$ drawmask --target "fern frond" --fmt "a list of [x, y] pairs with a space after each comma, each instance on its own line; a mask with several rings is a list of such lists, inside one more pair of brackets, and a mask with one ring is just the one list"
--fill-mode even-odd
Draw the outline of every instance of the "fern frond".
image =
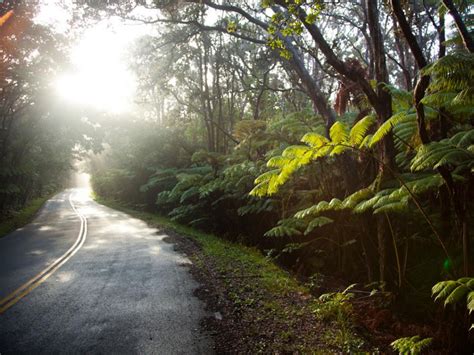
[[242, 216], [250, 214], [257, 214], [263, 212], [272, 211], [274, 207], [274, 200], [270, 199], [253, 199], [253, 201], [251, 201], [245, 206], [238, 208], [237, 212], [239, 216]]
[[463, 163], [469, 162], [474, 159], [474, 154], [467, 150], [458, 147], [445, 140], [438, 142], [434, 142], [421, 146], [413, 160], [411, 166], [411, 171], [418, 171], [428, 169], [435, 169], [444, 165], [459, 165]]
[[466, 286], [462, 284], [458, 286], [446, 297], [444, 304], [446, 306], [449, 304], [454, 304], [459, 302], [464, 299], [464, 296], [466, 296], [470, 290], [467, 286]]
[[348, 138], [349, 135], [347, 127], [343, 122], [337, 121], [331, 126], [329, 134], [331, 139], [332, 143], [339, 143], [346, 142]]
[[417, 123], [415, 115], [409, 115], [404, 121], [400, 122], [393, 128], [395, 145], [398, 151], [405, 151], [409, 150], [413, 147], [415, 147], [419, 144], [414, 144], [414, 139], [417, 135]]
[[324, 136], [320, 134], [312, 132], [306, 134], [301, 138], [301, 142], [305, 143], [314, 148], [319, 148], [329, 143], [329, 140]]
[[336, 144], [332, 149], [329, 154], [331, 156], [333, 156], [341, 154], [349, 149], [350, 149], [347, 145], [341, 144]]
[[356, 213], [363, 213], [370, 209], [372, 209], [378, 201], [393, 192], [394, 189], [386, 189], [380, 191], [368, 200], [364, 200], [358, 203], [353, 208], [353, 212]]
[[360, 120], [354, 125], [350, 131], [349, 136], [349, 142], [351, 146], [359, 146], [365, 138], [368, 131], [375, 122], [375, 119], [373, 115], [370, 115], [365, 117]]
[[[301, 145], [294, 145], [288, 147], [283, 151], [282, 156], [284, 157], [295, 158], [300, 158], [307, 154], [307, 153], [312, 151], [307, 146]], [[309, 156], [311, 156], [310, 153]]]
[[373, 137], [373, 135], [372, 134], [368, 134], [362, 141], [359, 145], [358, 148], [360, 149], [369, 148], [370, 143]]
[[304, 235], [306, 235], [312, 232], [315, 228], [323, 226], [335, 222], [332, 219], [324, 216], [319, 216], [310, 221], [304, 233]]
[[397, 212], [400, 213], [405, 212], [407, 211], [408, 203], [408, 197], [406, 197], [398, 201], [393, 201], [387, 202], [383, 204], [380, 204], [379, 207], [374, 207], [373, 215], [374, 214], [393, 212]]
[[435, 301], [437, 301], [440, 299], [444, 299], [449, 296], [449, 295], [458, 285], [459, 284], [455, 281], [451, 280], [448, 281], [440, 282], [432, 288], [432, 295], [435, 296]]
[[271, 237], [296, 236], [302, 234], [299, 229], [304, 228], [302, 221], [297, 220], [294, 218], [287, 218], [279, 221], [277, 226], [272, 228], [264, 234], [264, 236]]
[[373, 196], [374, 194], [371, 188], [365, 188], [361, 189], [350, 195], [343, 200], [342, 204], [344, 208], [348, 208], [352, 209], [353, 208], [361, 201]]
[[430, 345], [432, 341], [432, 338], [426, 338], [422, 339], [421, 337], [417, 335], [418, 336], [400, 338], [392, 342], [392, 343], [389, 345], [401, 355], [418, 355], [422, 353], [422, 351]]
[[449, 139], [450, 143], [457, 146], [462, 148], [466, 148], [472, 144], [474, 143], [474, 129], [473, 129], [466, 131], [462, 131], [457, 133]]
[[195, 186], [192, 187], [182, 193], [180, 198], [180, 202], [181, 204], [188, 200], [189, 199], [195, 196], [198, 196], [199, 194], [199, 187]]
[[470, 291], [467, 297], [467, 308], [470, 314], [471, 313], [474, 311], [474, 291]]
[[262, 174], [255, 179], [255, 183], [258, 184], [263, 183], [261, 182], [267, 181], [267, 182], [272, 178], [276, 177], [278, 174], [280, 170], [281, 169], [275, 169], [266, 172]]
[[397, 113], [384, 122], [377, 130], [374, 134], [369, 144], [369, 147], [372, 147], [379, 142], [399, 123], [412, 117], [413, 112], [409, 111], [403, 111], [398, 113]]
[[392, 97], [392, 104], [394, 108], [394, 111], [407, 110], [412, 106], [413, 102], [413, 96], [412, 92], [406, 91], [389, 84], [384, 84], [384, 89], [389, 91]]
[[256, 185], [249, 193], [250, 196], [262, 197], [267, 195], [269, 194], [268, 192], [269, 180], [266, 180], [261, 182], [256, 184]]
[[289, 157], [279, 156], [275, 156], [271, 158], [270, 158], [267, 163], [267, 167], [272, 168], [283, 168], [283, 167], [291, 162], [291, 160]]
[[326, 201], [320, 201], [319, 203], [303, 210], [299, 211], [295, 214], [295, 218], [301, 219], [306, 217], [310, 215], [314, 215], [326, 210], [330, 204]]

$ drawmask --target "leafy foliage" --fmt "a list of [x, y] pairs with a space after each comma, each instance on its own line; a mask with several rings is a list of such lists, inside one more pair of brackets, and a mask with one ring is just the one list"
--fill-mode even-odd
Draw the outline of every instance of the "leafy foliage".
[[0, 220], [7, 219], [34, 199], [48, 195], [67, 185], [73, 161], [83, 156], [85, 150], [100, 151], [100, 134], [91, 120], [85, 118], [86, 111], [80, 112], [71, 108], [51, 92], [51, 78], [65, 67], [65, 38], [35, 20], [36, 5], [22, 6], [15, 9], [14, 14], [4, 23], [0, 25], [0, 184]]
[[[232, 2], [232, 11], [217, 9], [224, 17], [215, 25], [226, 33], [203, 31], [197, 25], [205, 12], [206, 4], [179, 2], [168, 6], [163, 14], [169, 21], [157, 37], [149, 36], [139, 47], [133, 64], [140, 78], [140, 93], [144, 100], [156, 106], [138, 126], [119, 129], [121, 139], [111, 144], [117, 152], [105, 168], [96, 170], [95, 174], [107, 176], [106, 169], [116, 175], [106, 183], [112, 187], [107, 193], [120, 192], [121, 198], [169, 216], [178, 221], [216, 232], [230, 239], [256, 245], [284, 265], [305, 276], [326, 271], [358, 280], [377, 282], [408, 302], [415, 302], [436, 280], [461, 273], [461, 263], [469, 264], [467, 246], [472, 238], [473, 164], [473, 59], [452, 31], [441, 31], [446, 10], [431, 2], [425, 3], [422, 13], [415, 3], [403, 4], [409, 27], [417, 30], [416, 39], [427, 65], [420, 73], [412, 64], [420, 61], [405, 50], [404, 36], [393, 30], [398, 20], [392, 16], [393, 2], [373, 9], [388, 20], [383, 23], [371, 23], [384, 34], [384, 42], [377, 46], [377, 36], [359, 36], [370, 16], [354, 10], [352, 2], [342, 6], [305, 1], [266, 1], [262, 4]], [[415, 352], [428, 342], [414, 337], [395, 344], [405, 352]], [[333, 294], [324, 302], [349, 304], [346, 295]], [[441, 293], [444, 300], [458, 287], [448, 304], [466, 290], [459, 286]], [[337, 92], [337, 98], [332, 111], [332, 93]], [[441, 35], [449, 37], [442, 44]], [[433, 31], [439, 22], [439, 32]]]
[[[444, 306], [451, 305], [456, 305], [461, 303], [465, 303], [467, 309], [470, 315], [474, 310], [474, 278], [470, 277], [464, 277], [457, 280], [453, 280], [443, 281], [439, 282], [432, 287], [432, 296], [435, 297], [435, 301], [444, 300]], [[470, 330], [474, 329], [474, 324], [471, 324]]]
[[391, 343], [391, 347], [395, 350], [402, 355], [416, 355], [421, 354], [423, 350], [430, 346], [431, 342], [432, 342], [432, 338], [425, 338], [423, 339], [418, 336], [400, 338]]

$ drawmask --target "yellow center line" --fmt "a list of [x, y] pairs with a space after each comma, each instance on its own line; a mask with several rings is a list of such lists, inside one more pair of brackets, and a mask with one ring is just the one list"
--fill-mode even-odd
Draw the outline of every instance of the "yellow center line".
[[77, 214], [81, 221], [80, 231], [76, 240], [72, 247], [68, 250], [48, 267], [39, 273], [27, 282], [5, 297], [0, 300], [0, 314], [4, 313], [8, 309], [18, 302], [21, 299], [32, 291], [42, 283], [58, 269], [68, 261], [82, 246], [86, 240], [87, 232], [87, 219], [82, 214], [78, 212], [71, 199], [72, 193], [69, 196], [69, 202], [74, 212]]

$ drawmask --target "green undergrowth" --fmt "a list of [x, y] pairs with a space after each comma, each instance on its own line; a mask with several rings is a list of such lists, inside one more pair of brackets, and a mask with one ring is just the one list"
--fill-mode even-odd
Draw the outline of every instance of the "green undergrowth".
[[173, 221], [168, 218], [142, 211], [129, 205], [95, 196], [96, 201], [147, 222], [149, 225], [187, 237], [197, 242], [201, 251], [190, 256], [195, 266], [207, 275], [207, 280], [219, 289], [218, 293], [225, 294], [225, 298], [231, 305], [231, 309], [225, 317], [234, 318], [231, 327], [234, 334], [238, 328], [240, 332], [238, 339], [233, 339], [231, 347], [220, 349], [225, 352], [242, 351], [247, 352], [309, 352], [316, 353], [339, 352], [358, 352], [368, 347], [355, 330], [350, 307], [346, 301], [349, 297], [342, 293], [327, 294], [325, 298], [311, 296], [308, 286], [300, 283], [289, 273], [279, 267], [270, 259], [264, 256], [256, 249], [231, 242]]
[[46, 196], [37, 198], [32, 200], [22, 209], [18, 211], [12, 212], [11, 216], [4, 220], [0, 221], [0, 238], [21, 227], [31, 222], [37, 213], [47, 200], [53, 196], [51, 194]]

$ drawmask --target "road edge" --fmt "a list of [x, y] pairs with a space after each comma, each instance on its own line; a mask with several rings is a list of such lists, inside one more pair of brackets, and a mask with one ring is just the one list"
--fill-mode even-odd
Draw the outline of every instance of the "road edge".
[[306, 287], [255, 249], [231, 242], [175, 222], [167, 218], [143, 211], [120, 203], [95, 196], [96, 202], [121, 211], [144, 221], [150, 226], [168, 234], [164, 241], [172, 243], [176, 251], [186, 255], [192, 262], [189, 271], [200, 285], [193, 294], [206, 303], [207, 309], [214, 316], [203, 319], [201, 323], [203, 330], [213, 336], [217, 353], [253, 353], [257, 352], [286, 353], [334, 353], [346, 351], [348, 346], [364, 351], [374, 350], [367, 337], [362, 335], [348, 315], [348, 321], [344, 329], [332, 319], [321, 319], [315, 312], [321, 305], [320, 301], [311, 295]]

